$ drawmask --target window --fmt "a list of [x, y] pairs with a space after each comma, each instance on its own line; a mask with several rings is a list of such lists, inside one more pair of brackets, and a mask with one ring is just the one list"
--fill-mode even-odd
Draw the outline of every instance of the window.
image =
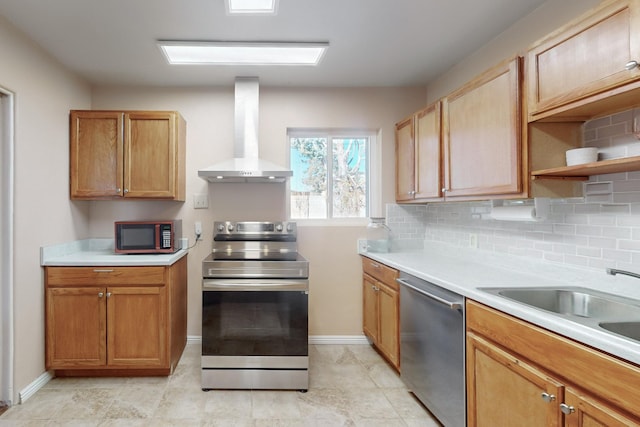
[[293, 174], [290, 183], [290, 217], [297, 219], [365, 218], [369, 216], [370, 209], [372, 151], [376, 138], [375, 132], [365, 131], [358, 132], [350, 131], [311, 131], [298, 130], [289, 132], [290, 163]]

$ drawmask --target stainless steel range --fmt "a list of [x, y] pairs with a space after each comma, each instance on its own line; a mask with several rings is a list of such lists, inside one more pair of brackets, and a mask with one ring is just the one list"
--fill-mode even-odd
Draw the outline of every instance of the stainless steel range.
[[308, 261], [297, 252], [297, 228], [295, 222], [214, 222], [213, 251], [203, 262], [202, 351], [202, 389], [308, 389]]

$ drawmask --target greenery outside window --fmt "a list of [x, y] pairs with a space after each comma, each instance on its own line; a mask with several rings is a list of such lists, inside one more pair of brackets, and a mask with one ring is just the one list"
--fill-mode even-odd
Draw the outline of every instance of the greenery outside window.
[[290, 181], [290, 218], [298, 219], [365, 218], [369, 216], [371, 187], [370, 183], [372, 150], [376, 137], [375, 132], [365, 131], [313, 131], [297, 130], [289, 131], [290, 163], [293, 175]]

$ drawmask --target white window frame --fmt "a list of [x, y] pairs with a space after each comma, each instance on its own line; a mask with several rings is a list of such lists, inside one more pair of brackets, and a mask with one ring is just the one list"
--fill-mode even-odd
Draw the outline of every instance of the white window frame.
[[[289, 167], [291, 167], [291, 138], [300, 138], [321, 137], [330, 140], [338, 138], [347, 138], [366, 137], [370, 140], [367, 152], [367, 163], [366, 167], [368, 188], [366, 193], [367, 201], [367, 212], [364, 218], [297, 218], [293, 219], [301, 226], [330, 225], [340, 226], [367, 225], [369, 217], [382, 216], [381, 195], [382, 186], [381, 143], [381, 131], [377, 129], [343, 128], [287, 128], [287, 151]], [[287, 183], [286, 211], [287, 217], [291, 219], [291, 196], [290, 183]], [[328, 176], [328, 188], [331, 188], [331, 176]]]

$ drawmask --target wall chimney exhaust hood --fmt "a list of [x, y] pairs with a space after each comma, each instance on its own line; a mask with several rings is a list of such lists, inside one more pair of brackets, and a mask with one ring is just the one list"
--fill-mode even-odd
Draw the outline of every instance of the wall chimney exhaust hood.
[[285, 182], [287, 178], [292, 176], [292, 171], [268, 161], [259, 158], [258, 136], [259, 116], [259, 87], [258, 78], [252, 77], [237, 77], [235, 81], [235, 127], [234, 158], [223, 161], [198, 171], [198, 176], [212, 183], [237, 183], [241, 182], [272, 183], [280, 183]]

